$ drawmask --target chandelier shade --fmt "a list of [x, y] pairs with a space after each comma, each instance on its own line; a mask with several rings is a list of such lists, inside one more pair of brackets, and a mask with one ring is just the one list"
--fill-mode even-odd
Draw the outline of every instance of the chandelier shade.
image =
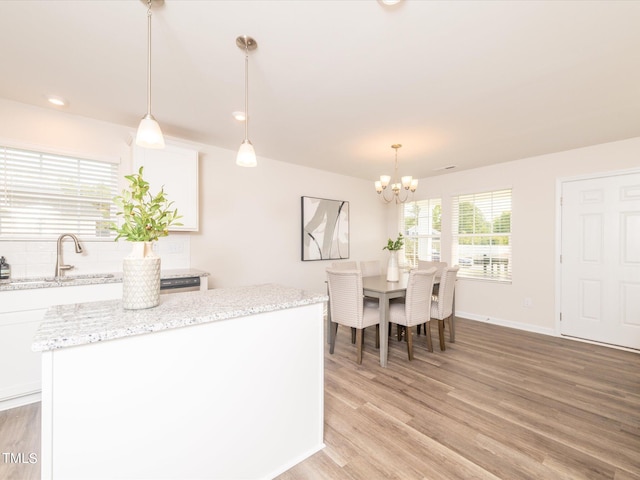
[[[405, 203], [412, 195], [416, 190], [419, 182], [411, 176], [402, 176], [398, 182], [398, 149], [403, 146], [400, 144], [394, 144], [390, 147], [395, 150], [395, 164], [393, 182], [391, 176], [387, 175], [381, 175], [379, 180], [374, 183], [376, 191], [383, 202], [388, 203], [394, 202], [397, 204]], [[386, 195], [390, 189], [391, 196]], [[390, 184], [391, 188], [387, 190]]]

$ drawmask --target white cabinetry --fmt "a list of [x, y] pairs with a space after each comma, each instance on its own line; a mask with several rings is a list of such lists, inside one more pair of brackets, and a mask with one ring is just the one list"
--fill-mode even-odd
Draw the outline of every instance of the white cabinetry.
[[31, 351], [33, 338], [47, 309], [53, 305], [113, 299], [120, 298], [122, 294], [122, 283], [61, 287], [7, 291], [0, 293], [0, 411], [40, 400], [41, 380], [41, 353]]
[[[259, 479], [273, 478], [323, 448], [324, 377], [323, 368], [323, 304], [318, 303], [217, 321], [43, 352], [42, 427], [42, 479], [153, 479], [164, 478]], [[201, 307], [204, 316], [229, 307], [211, 291], [176, 294], [172, 308], [180, 306], [178, 299]], [[242, 338], [242, 349], [238, 349], [237, 338]], [[202, 303], [207, 298], [218, 300]]]
[[196, 150], [167, 142], [164, 149], [147, 149], [133, 145], [133, 165], [136, 173], [140, 166], [144, 166], [144, 179], [150, 183], [151, 193], [155, 194], [163, 186], [169, 200], [174, 202], [174, 206], [183, 217], [178, 221], [184, 225], [171, 227], [171, 231], [198, 231], [198, 154]]
[[38, 400], [41, 387], [41, 363], [40, 354], [31, 351], [32, 340], [46, 310], [45, 308], [10, 312], [4, 311], [0, 315], [0, 410], [11, 408]]

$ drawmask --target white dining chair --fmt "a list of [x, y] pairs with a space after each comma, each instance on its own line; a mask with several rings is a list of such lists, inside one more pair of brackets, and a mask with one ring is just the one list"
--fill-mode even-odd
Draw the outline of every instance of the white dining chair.
[[418, 270], [424, 270], [435, 267], [437, 269], [436, 273], [436, 277], [440, 277], [444, 269], [448, 266], [447, 262], [434, 261], [430, 261], [418, 260]]
[[[431, 268], [437, 268], [436, 275], [435, 275], [438, 280], [441, 276], [443, 271], [448, 265], [447, 262], [432, 261], [418, 260], [418, 270], [425, 270]], [[433, 289], [433, 300], [436, 300], [439, 289], [439, 284], [436, 282]], [[421, 332], [421, 328], [420, 324], [416, 329], [419, 336]]]
[[[356, 261], [342, 261], [340, 262], [332, 262], [331, 268], [335, 269], [344, 270], [357, 270], [359, 269], [358, 265]], [[378, 307], [379, 303], [378, 299], [366, 297], [364, 302], [373, 307]], [[356, 329], [352, 327], [351, 332], [351, 341], [354, 345], [356, 341]]]
[[[375, 260], [373, 261], [360, 261], [359, 266], [363, 277], [376, 276], [382, 275], [382, 271], [381, 266], [379, 261]], [[371, 297], [365, 297], [365, 303], [369, 304], [372, 306], [377, 307], [379, 303], [379, 299]]]
[[360, 261], [359, 266], [360, 264], [360, 269], [363, 277], [373, 276], [377, 276], [382, 275], [382, 270], [381, 265], [379, 260], [374, 260], [370, 261]]
[[413, 340], [412, 327], [415, 326], [426, 324], [425, 330], [427, 334], [427, 348], [431, 353], [433, 349], [430, 332], [428, 325], [430, 318], [433, 285], [436, 272], [436, 268], [432, 268], [427, 270], [414, 270], [410, 272], [407, 287], [406, 295], [404, 303], [393, 303], [389, 305], [389, 322], [404, 326], [409, 360], [413, 360]]
[[[444, 335], [445, 321], [451, 331], [452, 325], [451, 325], [453, 310], [453, 304], [457, 274], [459, 266], [445, 268], [441, 274], [439, 290], [437, 296], [431, 301], [431, 320], [438, 320], [438, 327], [440, 347], [441, 351], [446, 350]], [[430, 324], [428, 322], [424, 327], [428, 337], [430, 336]]]
[[357, 270], [326, 269], [329, 291], [329, 301], [331, 318], [330, 341], [330, 354], [334, 353], [338, 324], [352, 328], [356, 330], [357, 363], [361, 365], [364, 342], [363, 330], [367, 327], [376, 325], [376, 347], [379, 348], [379, 325], [380, 319], [379, 308], [375, 307], [370, 304], [365, 303], [363, 294], [362, 277], [361, 272]]

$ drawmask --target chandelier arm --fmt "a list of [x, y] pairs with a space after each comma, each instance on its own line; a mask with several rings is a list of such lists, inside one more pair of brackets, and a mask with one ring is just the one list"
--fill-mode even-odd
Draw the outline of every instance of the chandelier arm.
[[387, 189], [383, 189], [379, 194], [380, 199], [386, 204], [390, 203], [394, 200], [395, 196], [396, 195], [392, 193], [392, 197], [389, 199], [387, 198], [385, 193]]
[[[402, 204], [406, 202], [409, 198], [409, 193], [407, 189], [403, 200], [400, 196], [400, 190], [396, 196], [396, 204]], [[406, 190], [405, 188], [404, 190]]]

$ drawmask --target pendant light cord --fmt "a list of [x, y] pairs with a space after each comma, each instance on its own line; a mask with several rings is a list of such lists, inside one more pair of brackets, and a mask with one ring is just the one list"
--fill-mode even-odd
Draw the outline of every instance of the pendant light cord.
[[147, 74], [147, 115], [151, 115], [151, 20], [152, 14], [151, 10], [152, 0], [148, 0], [148, 13], [147, 11], [148, 19], [148, 51]]
[[248, 125], [249, 121], [248, 100], [248, 40], [245, 45], [245, 141], [248, 141]]

